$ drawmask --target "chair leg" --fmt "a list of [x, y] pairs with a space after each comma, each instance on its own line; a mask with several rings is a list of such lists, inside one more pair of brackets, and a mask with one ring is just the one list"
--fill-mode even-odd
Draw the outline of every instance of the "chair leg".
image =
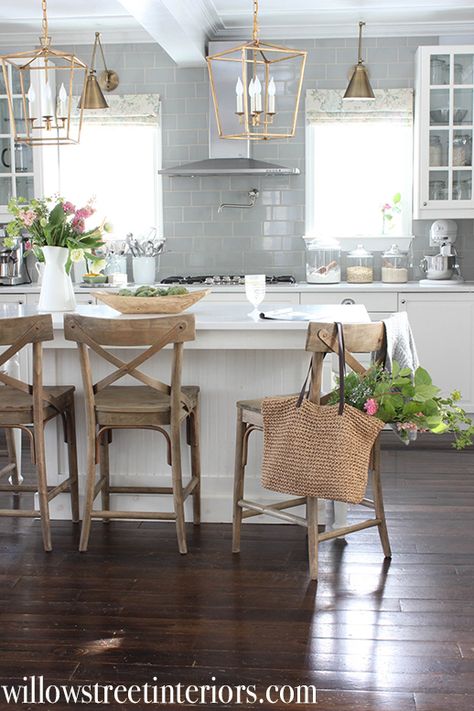
[[306, 506], [308, 535], [308, 551], [310, 578], [317, 581], [318, 575], [318, 499], [313, 497], [308, 497]]
[[38, 492], [40, 513], [44, 550], [48, 552], [52, 550], [51, 533], [48, 496], [46, 467], [45, 456], [44, 433], [44, 426], [41, 421], [40, 423], [35, 423], [34, 435], [36, 458], [36, 464], [38, 483]]
[[247, 425], [242, 418], [242, 409], [238, 406], [237, 411], [236, 440], [235, 447], [234, 493], [233, 498], [233, 527], [232, 552], [236, 553], [240, 552], [241, 531], [242, 521], [242, 509], [238, 503], [243, 497], [244, 487], [245, 468], [244, 459], [244, 438]]
[[191, 435], [190, 439], [191, 453], [191, 474], [198, 479], [198, 483], [193, 491], [193, 521], [194, 525], [200, 525], [201, 509], [200, 501], [201, 499], [201, 475], [200, 452], [200, 409], [198, 402], [189, 418], [190, 420]]
[[87, 469], [85, 498], [79, 550], [81, 552], [87, 552], [91, 525], [91, 516], [93, 507], [96, 473], [95, 448], [95, 439], [88, 441]]
[[[104, 479], [101, 491], [101, 502], [102, 510], [106, 511], [110, 510], [110, 482], [109, 459], [110, 430], [108, 430], [101, 435], [99, 451], [100, 475], [101, 479]], [[110, 523], [110, 518], [104, 518], [103, 523]]]
[[8, 455], [9, 463], [14, 464], [14, 468], [11, 472], [10, 476], [10, 480], [11, 484], [17, 486], [21, 484], [22, 479], [19, 474], [17, 460], [16, 444], [15, 443], [14, 430], [10, 428], [6, 428], [5, 431], [6, 442]]
[[182, 555], [187, 553], [187, 548], [185, 526], [184, 504], [182, 480], [180, 437], [180, 422], [172, 422], [171, 427], [172, 465], [172, 477], [174, 509], [176, 517], [176, 527], [179, 551]]
[[381, 478], [381, 465], [380, 438], [378, 438], [373, 449], [373, 462], [372, 477], [373, 495], [376, 517], [381, 521], [378, 526], [378, 530], [385, 558], [391, 558], [392, 556], [390, 543], [388, 533], [384, 508], [382, 487]]
[[67, 431], [66, 435], [67, 439], [68, 459], [70, 488], [72, 520], [75, 524], [80, 521], [79, 504], [78, 480], [77, 449], [74, 402], [73, 401], [66, 412], [67, 424]]

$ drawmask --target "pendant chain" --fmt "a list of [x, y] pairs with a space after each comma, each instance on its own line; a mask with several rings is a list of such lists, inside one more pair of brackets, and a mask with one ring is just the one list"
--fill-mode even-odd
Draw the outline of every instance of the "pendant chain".
[[47, 8], [47, 4], [46, 0], [42, 0], [42, 13], [43, 11], [42, 27], [43, 37], [46, 39], [48, 36], [48, 27]]
[[254, 42], [258, 43], [259, 28], [258, 23], [258, 0], [254, 0], [253, 5], [253, 38]]

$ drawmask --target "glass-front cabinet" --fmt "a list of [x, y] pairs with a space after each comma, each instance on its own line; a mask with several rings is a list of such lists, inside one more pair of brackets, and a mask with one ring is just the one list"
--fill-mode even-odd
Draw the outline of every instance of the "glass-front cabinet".
[[[3, 73], [0, 68], [0, 222], [11, 219], [7, 211], [7, 204], [12, 196], [22, 196], [29, 200], [35, 195], [35, 175], [34, 162], [39, 166], [39, 148], [34, 149], [37, 155], [33, 156], [33, 149], [25, 144], [15, 143], [11, 128], [6, 91]], [[21, 116], [21, 95], [13, 96], [13, 101], [17, 116]], [[7, 71], [11, 71], [10, 66]]]
[[415, 154], [414, 219], [449, 217], [474, 218], [473, 164], [474, 80], [474, 46], [442, 46], [420, 47], [417, 53], [417, 65], [415, 103]]

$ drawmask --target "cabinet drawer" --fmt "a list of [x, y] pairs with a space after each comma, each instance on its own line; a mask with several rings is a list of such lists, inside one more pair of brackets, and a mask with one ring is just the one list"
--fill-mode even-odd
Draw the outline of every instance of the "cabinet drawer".
[[[96, 299], [92, 296], [86, 293], [82, 294], [77, 294], [76, 292], [75, 296], [77, 304], [97, 304]], [[39, 292], [34, 294], [29, 294], [27, 297], [27, 303], [32, 305], [36, 305], [39, 301], [40, 296]]]
[[26, 303], [26, 294], [8, 294], [0, 293], [0, 304], [4, 303], [15, 304], [21, 305]]
[[348, 303], [361, 304], [365, 306], [369, 312], [373, 313], [388, 312], [394, 312], [398, 310], [398, 298], [396, 293], [364, 292], [348, 292], [303, 293], [301, 293], [301, 304], [337, 304]]
[[[223, 292], [225, 293], [213, 292], [204, 298], [206, 302], [223, 303], [233, 302], [242, 303], [248, 302], [245, 293], [240, 292], [236, 293]], [[266, 292], [263, 304], [271, 302], [285, 304], [299, 304], [299, 293], [282, 293]]]

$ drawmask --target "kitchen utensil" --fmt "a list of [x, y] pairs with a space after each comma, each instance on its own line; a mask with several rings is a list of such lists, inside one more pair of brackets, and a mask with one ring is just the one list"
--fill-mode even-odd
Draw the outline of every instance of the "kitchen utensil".
[[210, 288], [181, 295], [149, 297], [121, 296], [117, 294], [106, 293], [95, 291], [92, 295], [99, 300], [123, 314], [143, 314], [147, 313], [158, 314], [173, 314], [180, 313], [191, 306], [196, 303], [210, 293]]
[[451, 279], [454, 274], [456, 259], [455, 255], [444, 256], [444, 255], [439, 254], [433, 256], [425, 255], [420, 263], [420, 268], [426, 273], [426, 277], [431, 280]]

